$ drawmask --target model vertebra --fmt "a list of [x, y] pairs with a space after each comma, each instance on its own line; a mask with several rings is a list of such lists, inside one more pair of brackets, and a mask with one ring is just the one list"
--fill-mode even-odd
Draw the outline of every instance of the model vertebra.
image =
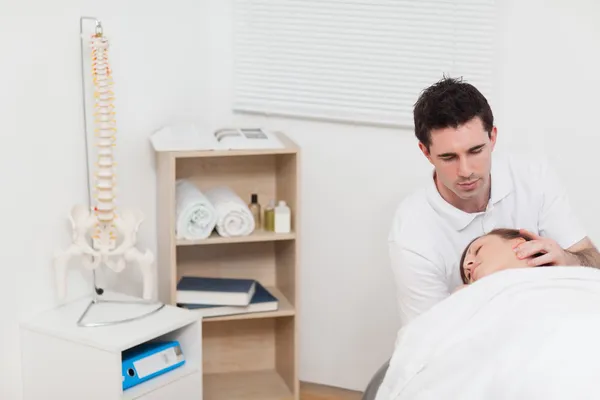
[[112, 74], [108, 57], [109, 42], [101, 33], [97, 33], [91, 38], [92, 72], [94, 87], [95, 108], [94, 116], [97, 151], [96, 169], [94, 176], [94, 184], [95, 194], [92, 208], [79, 205], [72, 208], [70, 216], [73, 232], [72, 243], [67, 250], [56, 255], [54, 264], [56, 269], [58, 295], [61, 300], [66, 296], [66, 277], [68, 261], [73, 257], [81, 256], [85, 267], [91, 270], [104, 265], [116, 272], [121, 272], [128, 262], [137, 262], [143, 275], [143, 298], [149, 300], [152, 296], [154, 283], [152, 269], [154, 258], [153, 254], [147, 250], [143, 253], [136, 248], [137, 232], [144, 216], [137, 210], [126, 210], [121, 213], [116, 213], [115, 200], [115, 165], [113, 151], [116, 142], [116, 127], [114, 107], [114, 95], [112, 87]]

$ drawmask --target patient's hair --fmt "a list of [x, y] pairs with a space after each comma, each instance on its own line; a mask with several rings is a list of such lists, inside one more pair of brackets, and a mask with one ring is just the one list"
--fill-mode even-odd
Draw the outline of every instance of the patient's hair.
[[[534, 239], [528, 235], [522, 233], [517, 229], [499, 228], [491, 231], [483, 236], [491, 235], [495, 235], [501, 237], [502, 239], [509, 240], [520, 238], [523, 238], [526, 242]], [[467, 252], [472, 243], [480, 237], [477, 237], [471, 241], [465, 248], [460, 259], [460, 264], [459, 264], [461, 279], [464, 284], [468, 284], [468, 281], [466, 277], [463, 264], [467, 254]], [[542, 255], [539, 253], [534, 256]]]
[[461, 79], [445, 77], [438, 82], [423, 90], [414, 106], [413, 114], [416, 138], [429, 150], [431, 143], [431, 130], [451, 127], [455, 128], [469, 121], [475, 117], [480, 118], [486, 131], [490, 136], [494, 123], [493, 114], [487, 100], [477, 88]]

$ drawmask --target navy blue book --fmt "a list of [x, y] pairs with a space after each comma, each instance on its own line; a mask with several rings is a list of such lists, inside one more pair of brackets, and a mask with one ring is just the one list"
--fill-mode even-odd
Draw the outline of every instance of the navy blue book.
[[276, 311], [278, 308], [278, 299], [274, 296], [262, 285], [258, 282], [256, 282], [256, 289], [249, 305], [247, 306], [219, 306], [203, 304], [188, 304], [178, 303], [177, 305], [180, 307], [196, 311], [205, 317], [231, 315], [244, 313], [248, 313], [272, 311]]
[[255, 293], [256, 281], [252, 279], [242, 279], [183, 276], [177, 284], [176, 302], [184, 304], [198, 304], [215, 305], [238, 306], [247, 306]]

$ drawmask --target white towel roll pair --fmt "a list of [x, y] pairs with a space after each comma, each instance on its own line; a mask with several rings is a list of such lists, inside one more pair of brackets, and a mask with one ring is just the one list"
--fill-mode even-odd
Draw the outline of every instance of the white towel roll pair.
[[254, 220], [247, 204], [230, 188], [223, 186], [213, 188], [203, 193], [192, 183], [184, 179], [176, 181], [176, 198], [177, 208], [176, 233], [179, 238], [190, 240], [201, 240], [209, 237], [212, 231], [216, 229], [218, 234], [223, 237], [244, 236], [251, 234], [255, 228]]

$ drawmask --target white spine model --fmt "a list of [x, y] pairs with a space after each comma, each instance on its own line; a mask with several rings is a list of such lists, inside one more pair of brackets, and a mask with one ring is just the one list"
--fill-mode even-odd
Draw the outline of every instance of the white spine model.
[[108, 57], [109, 44], [107, 38], [97, 33], [91, 39], [92, 71], [95, 102], [95, 125], [97, 152], [96, 170], [94, 175], [95, 205], [91, 208], [81, 205], [74, 206], [69, 217], [73, 229], [72, 242], [69, 248], [55, 256], [54, 264], [56, 271], [58, 297], [62, 300], [66, 297], [66, 283], [68, 262], [74, 257], [81, 257], [83, 264], [87, 269], [92, 270], [104, 265], [116, 272], [121, 272], [128, 262], [138, 262], [143, 278], [143, 299], [150, 300], [153, 293], [153, 278], [152, 267], [154, 260], [153, 254], [147, 250], [143, 253], [136, 248], [137, 232], [143, 220], [143, 214], [137, 210], [126, 210], [121, 213], [116, 212], [115, 201], [115, 167], [113, 149], [115, 145], [116, 125], [114, 117], [114, 95], [112, 87], [112, 75]]

